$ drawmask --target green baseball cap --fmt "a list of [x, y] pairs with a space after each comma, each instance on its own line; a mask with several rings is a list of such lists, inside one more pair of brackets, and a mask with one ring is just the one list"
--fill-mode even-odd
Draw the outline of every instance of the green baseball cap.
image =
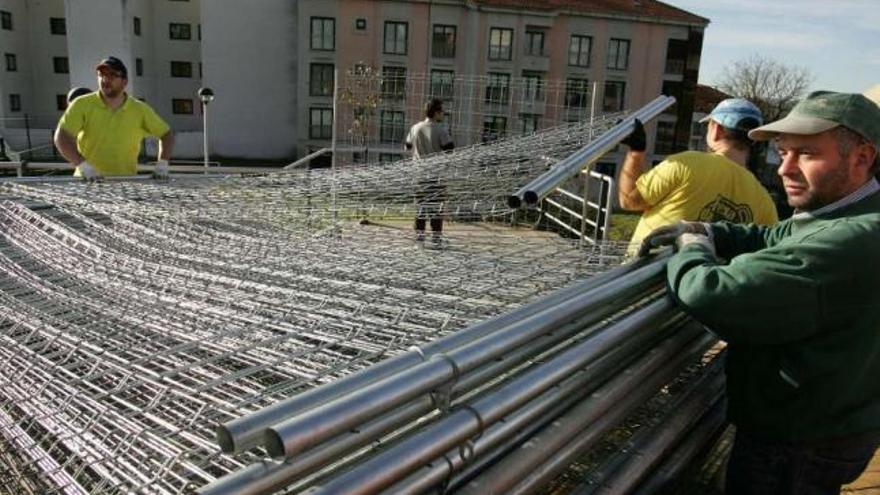
[[841, 93], [826, 91], [814, 91], [796, 105], [785, 118], [751, 130], [748, 136], [754, 141], [767, 141], [782, 133], [804, 135], [817, 134], [842, 125], [857, 133], [876, 146], [880, 148], [880, 107], [862, 94], [852, 93]]

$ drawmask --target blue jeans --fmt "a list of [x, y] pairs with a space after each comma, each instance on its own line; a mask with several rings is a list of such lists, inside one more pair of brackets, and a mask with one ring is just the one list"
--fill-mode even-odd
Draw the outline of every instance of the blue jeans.
[[808, 446], [762, 440], [737, 432], [727, 469], [725, 494], [730, 495], [838, 495], [842, 485], [854, 481], [864, 471], [877, 449], [880, 438], [876, 435], [840, 440], [828, 441]]

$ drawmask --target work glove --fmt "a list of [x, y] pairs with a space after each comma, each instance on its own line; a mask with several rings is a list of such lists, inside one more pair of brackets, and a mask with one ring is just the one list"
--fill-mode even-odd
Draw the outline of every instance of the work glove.
[[707, 229], [704, 223], [697, 222], [681, 222], [661, 227], [654, 230], [647, 236], [643, 240], [637, 256], [643, 257], [648, 255], [652, 248], [656, 248], [675, 245], [679, 250], [686, 245], [694, 243], [704, 244], [714, 255], [715, 251], [714, 243], [709, 239]]
[[158, 160], [154, 168], [153, 175], [154, 178], [160, 180], [169, 180], [169, 164], [168, 160]]
[[87, 182], [94, 182], [102, 180], [103, 178], [96, 168], [93, 165], [86, 161], [82, 161], [78, 166], [82, 179]]
[[646, 136], [644, 127], [641, 121], [637, 117], [634, 121], [634, 129], [632, 133], [620, 142], [629, 147], [631, 151], [640, 152], [644, 152], [646, 149]]

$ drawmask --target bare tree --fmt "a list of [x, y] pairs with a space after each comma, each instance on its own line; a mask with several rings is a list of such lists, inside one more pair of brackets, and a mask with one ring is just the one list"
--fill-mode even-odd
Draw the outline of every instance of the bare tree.
[[809, 70], [804, 67], [787, 64], [755, 54], [747, 58], [737, 61], [725, 68], [718, 86], [722, 91], [737, 97], [748, 99], [762, 110], [765, 122], [775, 121], [783, 117], [802, 97], [814, 79]]
[[351, 126], [347, 131], [352, 137], [353, 146], [363, 148], [363, 159], [368, 161], [370, 140], [374, 131], [373, 119], [380, 102], [380, 89], [383, 84], [383, 79], [377, 68], [362, 61], [356, 63], [346, 71], [346, 76], [340, 85], [338, 98], [340, 102], [349, 106], [353, 113], [353, 120]]

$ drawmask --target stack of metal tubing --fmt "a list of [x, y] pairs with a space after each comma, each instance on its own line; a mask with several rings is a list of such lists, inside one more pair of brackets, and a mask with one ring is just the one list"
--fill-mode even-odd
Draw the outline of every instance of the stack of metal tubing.
[[[202, 495], [271, 493], [283, 488], [314, 494], [426, 493], [509, 494], [537, 492], [684, 369], [701, 358], [716, 340], [683, 315], [663, 293], [664, 256], [621, 266], [513, 311], [475, 325], [327, 385], [314, 389], [218, 427], [217, 440], [224, 452], [237, 452], [260, 445], [276, 460], [252, 464], [198, 490]], [[685, 402], [687, 411], [706, 410], [719, 396], [718, 372], [710, 372]], [[676, 435], [667, 434], [652, 447], [665, 452]], [[691, 426], [690, 422], [672, 421], [681, 433]], [[631, 471], [640, 466], [616, 466]]]

